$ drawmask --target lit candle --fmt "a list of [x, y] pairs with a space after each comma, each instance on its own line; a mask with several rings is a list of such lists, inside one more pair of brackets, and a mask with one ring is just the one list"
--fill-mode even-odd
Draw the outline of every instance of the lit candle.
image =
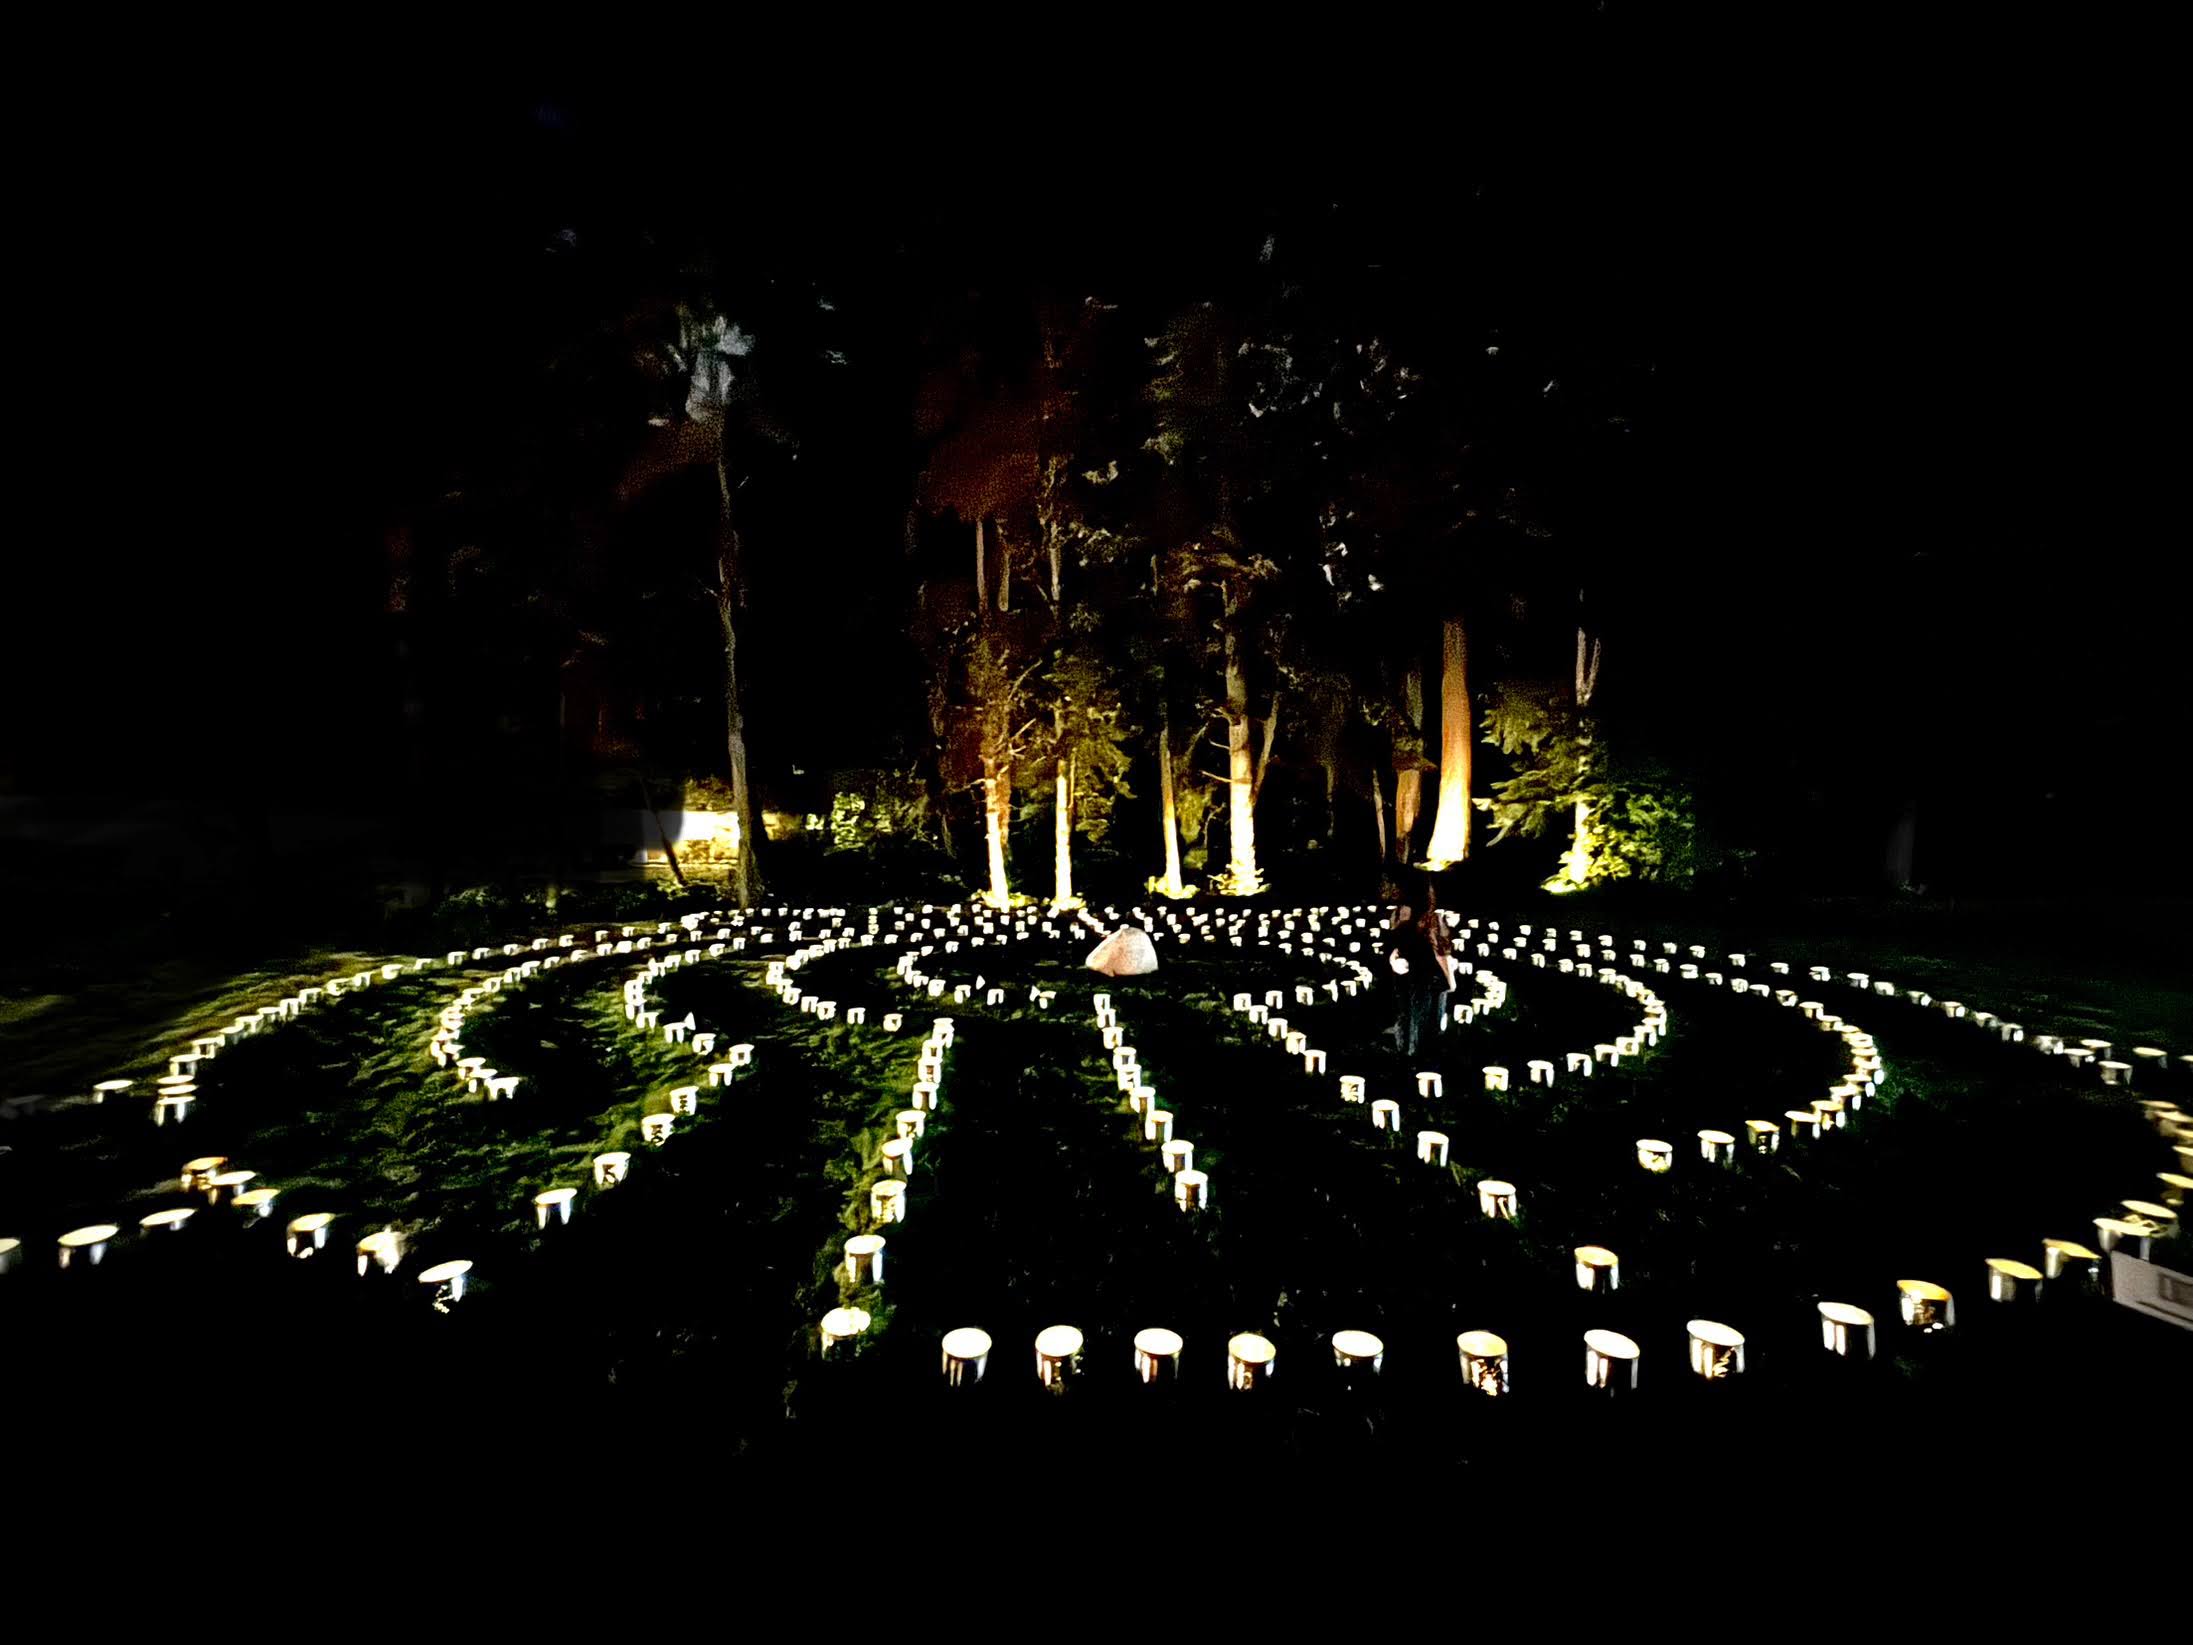
[[820, 1344], [822, 1356], [827, 1359], [835, 1352], [839, 1352], [866, 1332], [871, 1322], [870, 1314], [863, 1309], [839, 1307], [826, 1312], [820, 1323]]
[[1615, 1252], [1602, 1246], [1587, 1245], [1575, 1248], [1575, 1275], [1578, 1288], [1589, 1293], [1611, 1293], [1619, 1288], [1619, 1258]]
[[1460, 1334], [1456, 1339], [1461, 1373], [1465, 1386], [1487, 1396], [1499, 1397], [1509, 1392], [1508, 1344], [1505, 1339], [1489, 1331], [1471, 1331]]
[[2024, 1262], [2005, 1258], [1986, 1259], [1987, 1293], [1990, 1301], [2001, 1303], [2031, 1302], [2040, 1296], [2044, 1277], [2042, 1271]]
[[964, 1327], [946, 1333], [942, 1339], [942, 1371], [948, 1386], [955, 1389], [970, 1388], [979, 1383], [985, 1373], [992, 1342], [988, 1334], [976, 1328]]
[[1837, 1302], [1822, 1302], [1817, 1306], [1821, 1320], [1822, 1344], [1826, 1351], [1841, 1358], [1858, 1361], [1871, 1361], [1875, 1351], [1875, 1322], [1872, 1314], [1861, 1308]]
[[1638, 1345], [1628, 1337], [1612, 1331], [1595, 1329], [1585, 1332], [1586, 1360], [1585, 1374], [1587, 1387], [1611, 1393], [1626, 1393], [1634, 1391], [1638, 1384], [1640, 1353]]
[[883, 1280], [883, 1264], [886, 1242], [884, 1236], [873, 1234], [854, 1235], [845, 1242], [845, 1265], [849, 1283], [856, 1286], [864, 1284], [881, 1284]]
[[1062, 1392], [1080, 1369], [1084, 1338], [1080, 1329], [1067, 1325], [1054, 1325], [1038, 1333], [1034, 1345], [1037, 1377], [1042, 1386], [1054, 1392]]
[[1330, 1338], [1336, 1367], [1344, 1376], [1375, 1376], [1382, 1367], [1385, 1345], [1380, 1338], [1369, 1332], [1358, 1330], [1341, 1330]]
[[1705, 1380], [1729, 1380], [1745, 1370], [1745, 1339], [1743, 1334], [1724, 1324], [1702, 1319], [1688, 1321], [1689, 1359], [1693, 1372]]
[[1252, 1391], [1268, 1383], [1276, 1369], [1276, 1348], [1266, 1337], [1253, 1333], [1242, 1333], [1231, 1338], [1228, 1343], [1227, 1379], [1229, 1387], [1241, 1391]]
[[1923, 1333], [1933, 1333], [1949, 1329], [1954, 1323], [1954, 1300], [1951, 1292], [1943, 1287], [1923, 1280], [1905, 1279], [1897, 1282], [1901, 1315], [1904, 1324]]
[[1177, 1333], [1165, 1328], [1147, 1328], [1138, 1332], [1133, 1340], [1134, 1364], [1138, 1379], [1146, 1385], [1169, 1384], [1177, 1381], [1183, 1340]]

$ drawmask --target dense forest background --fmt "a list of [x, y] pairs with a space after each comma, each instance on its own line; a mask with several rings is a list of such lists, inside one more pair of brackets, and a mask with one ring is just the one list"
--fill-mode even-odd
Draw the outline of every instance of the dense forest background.
[[[1138, 590], [1240, 498], [1234, 540], [1273, 567], [1272, 623], [1254, 637], [1252, 737], [1287, 688], [1258, 817], [1295, 888], [1368, 889], [1398, 797], [1393, 714], [1418, 669], [1435, 741], [1443, 600], [1471, 610], [1473, 718], [1511, 682], [1564, 682], [1579, 621], [1606, 658], [1593, 706], [1607, 741], [1688, 799], [1723, 889], [1969, 893], [2118, 889], [2151, 857], [2157, 792], [2186, 745], [2175, 637], [2185, 577], [2153, 496], [2168, 436], [2153, 399], [2179, 356], [2138, 130], [1904, 84], [1864, 121], [1750, 94], [1728, 123], [1690, 122], [1647, 88], [1482, 143], [1420, 110], [1388, 132], [1215, 131], [1222, 141], [1015, 144], [980, 120], [895, 144], [900, 110], [819, 137], [782, 101], [600, 95], [549, 85], [139, 102], [140, 138], [111, 163], [76, 154], [34, 188], [26, 380], [51, 399], [30, 434], [8, 651], [16, 706], [0, 772], [13, 812], [85, 834], [132, 812], [235, 819], [235, 872], [421, 876], [441, 890], [510, 866], [555, 873], [564, 810], [723, 770], [719, 479], [686, 441], [700, 357], [718, 347], [737, 455], [741, 680], [758, 811], [827, 815], [839, 773], [910, 773], [969, 890], [984, 878], [965, 651], [975, 519], [1036, 555], [1037, 504], [994, 472], [1052, 400], [1075, 407], [1049, 451], [1122, 479], [1058, 502], [1076, 597], [1102, 609], [1097, 647], [1135, 729], [1113, 825], [1092, 849], [1107, 890], [1161, 874], [1151, 733], [1164, 696], [1202, 725], [1222, 690], [1188, 630], [1153, 660]], [[1200, 316], [1339, 419], [1322, 444], [1269, 418], [1204, 419], [1170, 462], [1163, 362]], [[1051, 890], [1041, 784], [1018, 782], [1014, 889]], [[308, 863], [276, 860], [288, 815], [350, 818], [362, 830]], [[1519, 888], [1555, 869], [1560, 839], [1484, 845]], [[1320, 766], [1338, 737], [1338, 822], [1325, 833]], [[1355, 693], [1320, 733], [1312, 699], [1335, 679]], [[1480, 742], [1479, 798], [1517, 769]]]

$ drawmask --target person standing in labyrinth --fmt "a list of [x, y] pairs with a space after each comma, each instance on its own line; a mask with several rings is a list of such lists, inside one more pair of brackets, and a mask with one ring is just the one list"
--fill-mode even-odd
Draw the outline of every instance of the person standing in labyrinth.
[[1445, 1027], [1445, 1001], [1453, 986], [1454, 963], [1451, 937], [1437, 910], [1435, 896], [1427, 886], [1423, 909], [1398, 926], [1389, 955], [1389, 965], [1396, 977], [1397, 1017], [1394, 1033], [1398, 1051], [1413, 1058], [1430, 1037]]

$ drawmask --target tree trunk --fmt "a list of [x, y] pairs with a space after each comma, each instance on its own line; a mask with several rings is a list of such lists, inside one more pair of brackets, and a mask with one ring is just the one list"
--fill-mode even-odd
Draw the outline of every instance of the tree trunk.
[[996, 761], [986, 758], [982, 787], [988, 879], [987, 900], [996, 908], [1003, 909], [1010, 904], [1010, 890], [1007, 875], [1005, 848], [1009, 823], [1010, 787], [1009, 776], [999, 771]]
[[1175, 783], [1169, 737], [1169, 705], [1161, 705], [1159, 734], [1161, 819], [1164, 851], [1164, 893], [1173, 898], [1182, 898], [1187, 894], [1181, 878], [1181, 855], [1177, 821]]
[[1376, 770], [1374, 766], [1370, 772], [1369, 793], [1376, 829], [1380, 860], [1384, 862], [1388, 853], [1388, 840], [1383, 793]]
[[[1422, 772], [1420, 768], [1405, 769], [1397, 762], [1395, 768], [1394, 826], [1392, 856], [1396, 862], [1407, 862], [1421, 807]], [[1423, 721], [1422, 669], [1412, 666], [1403, 679], [1403, 706], [1408, 722], [1418, 734], [1418, 749], [1420, 753]]]
[[1070, 796], [1071, 784], [1068, 761], [1061, 757], [1056, 764], [1056, 783], [1054, 849], [1054, 906], [1071, 907], [1075, 901], [1072, 884]]
[[1247, 676], [1237, 631], [1238, 608], [1230, 588], [1226, 594], [1223, 648], [1225, 697], [1224, 706], [1229, 758], [1229, 876], [1232, 891], [1238, 895], [1255, 894], [1265, 889], [1257, 865], [1254, 825], [1255, 776]]
[[1441, 700], [1442, 736], [1437, 807], [1427, 858], [1433, 867], [1444, 867], [1467, 859], [1470, 842], [1471, 770], [1474, 730], [1467, 674], [1467, 641], [1463, 618], [1453, 615], [1443, 625]]
[[985, 522], [979, 515], [975, 522], [974, 566], [976, 598], [975, 602], [978, 613], [988, 609], [985, 528]]
[[1333, 839], [1336, 823], [1334, 800], [1337, 783], [1337, 768], [1335, 760], [1329, 754], [1320, 761], [1323, 798], [1323, 816], [1322, 837], [1329, 849]]
[[738, 640], [737, 613], [743, 594], [739, 563], [741, 546], [733, 515], [733, 491], [721, 453], [716, 464], [719, 483], [720, 524], [717, 575], [717, 600], [723, 647], [726, 744], [733, 818], [740, 834], [733, 858], [733, 889], [737, 907], [750, 908], [760, 896], [761, 882], [757, 852], [760, 836], [749, 779], [747, 750], [737, 664]]

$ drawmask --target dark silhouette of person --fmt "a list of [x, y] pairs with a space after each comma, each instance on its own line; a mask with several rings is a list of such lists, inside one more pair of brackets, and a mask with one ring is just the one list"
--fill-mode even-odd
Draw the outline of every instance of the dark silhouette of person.
[[1398, 1050], [1405, 1056], [1415, 1056], [1429, 1038], [1443, 1029], [1446, 998], [1453, 988], [1453, 947], [1451, 937], [1436, 907], [1436, 894], [1427, 884], [1419, 913], [1405, 907], [1397, 910], [1395, 932], [1388, 961], [1396, 976], [1397, 1014], [1394, 1034]]

